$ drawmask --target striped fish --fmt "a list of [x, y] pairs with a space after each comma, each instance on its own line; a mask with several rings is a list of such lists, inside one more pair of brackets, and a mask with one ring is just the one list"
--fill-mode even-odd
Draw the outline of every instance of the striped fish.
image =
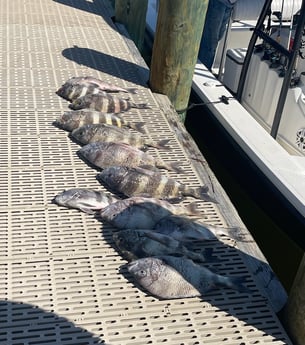
[[117, 115], [109, 113], [103, 113], [96, 111], [88, 109], [84, 109], [80, 110], [74, 111], [69, 111], [65, 112], [55, 120], [54, 124], [59, 127], [65, 130], [71, 131], [84, 125], [91, 124], [98, 124], [102, 123], [112, 125], [119, 127], [128, 127], [140, 132], [144, 133], [145, 132], [142, 127], [146, 124], [143, 122], [136, 122], [132, 123], [122, 118]]
[[97, 94], [101, 93], [106, 95], [106, 92], [105, 92], [96, 85], [90, 84], [91, 83], [77, 84], [66, 83], [60, 87], [56, 92], [57, 95], [71, 102], [78, 98], [83, 96]]
[[73, 101], [69, 106], [71, 109], [76, 110], [87, 108], [106, 113], [119, 113], [127, 111], [132, 108], [136, 108], [140, 109], [149, 108], [149, 106], [145, 103], [137, 104], [127, 99], [122, 98], [101, 92], [95, 94], [88, 94], [84, 96], [78, 98]]
[[208, 186], [205, 185], [197, 188], [193, 188], [180, 183], [174, 179], [166, 176], [159, 172], [139, 167], [132, 167], [134, 168], [119, 166], [115, 166], [104, 169], [97, 177], [112, 190], [123, 194], [129, 197], [134, 196], [152, 197], [164, 199], [175, 198], [181, 198], [184, 196], [191, 196], [198, 199], [201, 199], [212, 202], [217, 202], [208, 193]]
[[61, 206], [78, 209], [82, 211], [90, 214], [94, 214], [96, 210], [100, 210], [113, 202], [118, 200], [113, 197], [109, 196], [105, 193], [101, 191], [96, 191], [88, 189], [72, 188], [73, 189], [65, 190], [54, 197], [53, 202]]
[[157, 148], [167, 148], [166, 145], [169, 140], [165, 139], [158, 142], [145, 138], [138, 133], [129, 131], [128, 129], [116, 127], [116, 126], [105, 124], [88, 124], [76, 129], [72, 131], [71, 135], [74, 139], [83, 144], [93, 143], [98, 141], [107, 142], [121, 142], [129, 144], [136, 147], [141, 148], [149, 146]]
[[116, 92], [133, 93], [133, 94], [137, 92], [136, 90], [138, 89], [134, 88], [123, 88], [118, 86], [111, 83], [108, 83], [97, 78], [90, 76], [82, 76], [78, 77], [73, 77], [66, 81], [66, 83], [73, 84], [73, 85], [78, 84], [83, 84], [85, 83], [95, 85], [101, 89], [102, 91], [109, 92]]
[[126, 229], [113, 233], [113, 238], [116, 245], [123, 257], [130, 261], [138, 258], [162, 255], [184, 256], [193, 260], [193, 261], [204, 262], [213, 260], [212, 251], [211, 249], [203, 250], [200, 254], [186, 247], [180, 242], [169, 236], [151, 230], [133, 229]]
[[159, 221], [165, 217], [172, 215], [193, 215], [202, 216], [196, 206], [195, 202], [191, 203], [187, 206], [179, 204], [173, 204], [165, 200], [161, 200], [156, 198], [134, 197], [131, 197], [126, 199], [120, 200], [110, 204], [101, 210], [99, 214], [101, 216], [102, 220], [107, 222], [118, 229], [153, 229]]
[[127, 265], [127, 269], [139, 285], [153, 295], [163, 299], [184, 298], [198, 296], [205, 296], [207, 293], [223, 287], [233, 289], [245, 293], [253, 292], [245, 285], [246, 281], [246, 277], [234, 276], [226, 276], [215, 273], [202, 265], [196, 264], [190, 259], [183, 257], [177, 257], [170, 255], [163, 256], [141, 258], [133, 261]]
[[179, 163], [174, 162], [172, 163], [166, 163], [161, 160], [155, 158], [146, 152], [144, 152], [134, 147], [124, 143], [104, 142], [96, 142], [83, 146], [78, 152], [78, 154], [81, 158], [99, 168], [103, 169], [112, 166], [122, 165], [127, 166], [148, 166], [160, 168], [164, 168], [170, 170], [178, 172], [182, 172], [182, 170], [179, 166]]

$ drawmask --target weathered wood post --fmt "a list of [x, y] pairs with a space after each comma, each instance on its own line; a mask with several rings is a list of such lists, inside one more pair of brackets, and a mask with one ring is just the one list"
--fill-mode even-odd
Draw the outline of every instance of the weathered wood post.
[[115, 21], [124, 24], [131, 38], [134, 42], [141, 53], [143, 48], [145, 28], [146, 22], [146, 15], [148, 4], [148, 0], [115, 0]]
[[284, 310], [284, 321], [288, 329], [289, 334], [293, 341], [295, 345], [305, 345], [305, 254], [302, 259], [297, 273], [292, 287], [289, 295], [287, 304]]
[[[150, 86], [152, 91], [167, 95], [177, 111], [181, 111], [187, 107], [191, 89], [193, 75], [196, 62], [206, 14], [208, 0], [160, 0], [155, 39], [153, 47], [152, 58], [150, 72]], [[185, 112], [181, 114], [181, 120], [185, 121]]]

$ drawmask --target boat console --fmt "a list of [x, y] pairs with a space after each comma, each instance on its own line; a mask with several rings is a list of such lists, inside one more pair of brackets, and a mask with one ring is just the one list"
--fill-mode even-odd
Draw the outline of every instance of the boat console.
[[[305, 45], [304, 24], [305, 18], [301, 0], [287, 1], [265, 1], [265, 9], [257, 20], [257, 25], [250, 30], [253, 32], [248, 47], [243, 46], [226, 49], [224, 72], [221, 76], [224, 85], [239, 99], [241, 103], [264, 128], [292, 155], [305, 155]], [[236, 2], [243, 5], [239, 10], [237, 5], [233, 14], [233, 19], [240, 17], [242, 12], [246, 16], [245, 6], [248, 1]], [[235, 30], [230, 29], [230, 40], [234, 41]]]

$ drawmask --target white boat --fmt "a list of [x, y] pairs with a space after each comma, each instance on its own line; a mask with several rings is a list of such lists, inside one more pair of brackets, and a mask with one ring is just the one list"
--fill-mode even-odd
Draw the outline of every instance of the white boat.
[[[249, 160], [277, 191], [298, 219], [299, 224], [303, 224], [305, 229], [305, 52], [303, 31], [305, 19], [305, 0], [269, 0], [263, 1], [241, 0], [236, 3], [225, 38], [219, 44], [212, 71], [209, 71], [198, 59], [193, 78], [193, 89], [202, 102], [206, 103], [210, 113], [227, 134], [247, 156]], [[305, 236], [299, 233], [292, 236], [305, 249]], [[155, 21], [150, 20], [152, 30]], [[155, 5], [151, 4], [149, 10], [152, 11]]]

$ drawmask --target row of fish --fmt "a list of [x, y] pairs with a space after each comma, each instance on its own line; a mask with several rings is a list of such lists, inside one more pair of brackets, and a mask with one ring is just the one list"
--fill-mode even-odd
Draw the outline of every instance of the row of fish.
[[128, 100], [107, 93], [112, 92], [136, 93], [136, 89], [123, 89], [91, 77], [72, 77], [56, 93], [70, 102], [70, 108], [75, 110], [66, 112], [54, 122], [57, 126], [70, 132], [71, 138], [84, 146], [77, 152], [80, 158], [102, 171], [97, 174], [97, 179], [110, 190], [127, 198], [121, 199], [100, 191], [76, 188], [64, 191], [54, 198], [54, 202], [62, 206], [76, 208], [99, 217], [113, 226], [113, 240], [120, 253], [129, 261], [128, 270], [142, 287], [159, 298], [177, 298], [199, 296], [218, 286], [225, 286], [244, 292], [248, 291], [244, 284], [244, 278], [234, 278], [222, 276], [213, 272], [198, 263], [217, 260], [210, 248], [200, 252], [194, 250], [192, 243], [196, 241], [214, 240], [220, 235], [225, 235], [224, 229], [214, 227], [187, 217], [189, 215], [201, 217], [195, 203], [190, 203], [186, 206], [178, 203], [187, 196], [212, 202], [217, 201], [209, 195], [207, 185], [191, 188], [161, 173], [158, 169], [167, 169], [179, 173], [184, 172], [177, 162], [166, 163], [145, 152], [146, 148], [167, 149], [167, 139], [156, 142], [147, 139], [140, 134], [145, 132], [143, 122], [130, 123], [117, 114], [127, 111], [132, 107], [147, 108], [147, 104], [136, 104]]
[[[226, 235], [224, 229], [205, 224], [199, 220], [195, 221], [182, 215], [201, 215], [194, 203], [185, 206], [178, 204], [172, 204], [168, 201], [151, 198], [135, 197], [119, 200], [107, 195], [103, 192], [92, 191], [85, 189], [71, 189], [56, 196], [55, 202], [66, 207], [72, 207], [81, 209], [86, 212], [97, 211], [102, 220], [108, 222], [114, 227], [113, 238], [115, 244], [122, 256], [129, 261], [128, 269], [142, 287], [159, 298], [178, 298], [200, 296], [212, 289], [223, 286], [235, 289], [241, 292], [250, 292], [244, 285], [244, 277], [228, 277], [217, 274], [197, 264], [216, 260], [211, 249], [207, 249], [199, 253], [192, 249], [192, 242], [215, 240], [219, 235]], [[166, 278], [167, 274], [171, 274], [173, 279], [169, 286]]]
[[136, 89], [126, 89], [118, 87], [114, 85], [103, 82], [96, 78], [90, 77], [72, 77], [63, 84], [56, 92], [57, 95], [71, 102], [69, 107], [74, 110], [84, 109], [87, 108], [105, 113], [121, 113], [127, 111], [132, 108], [137, 108], [141, 109], [150, 107], [146, 103], [138, 104], [133, 102], [128, 98], [123, 98], [111, 95], [107, 92], [130, 92], [134, 93]]
[[[154, 169], [160, 168], [178, 172], [184, 172], [177, 162], [166, 163], [143, 151], [149, 147], [161, 149], [167, 149], [168, 138], [157, 142], [147, 139], [138, 132], [131, 132], [130, 128], [143, 130], [144, 122], [132, 124], [115, 114], [105, 114], [89, 109], [84, 109], [79, 111], [66, 112], [54, 122], [57, 126], [71, 132], [71, 138], [84, 146], [78, 151], [78, 155], [88, 163], [100, 169], [114, 168], [110, 171], [105, 171], [99, 175], [99, 179], [108, 185], [111, 189], [127, 196], [134, 195], [150, 196], [164, 198], [170, 197], [189, 196], [213, 202], [217, 202], [208, 193], [208, 187], [190, 188]], [[112, 90], [116, 88], [91, 77], [74, 77], [65, 82], [56, 93], [69, 101], [79, 99], [70, 91], [71, 87], [79, 87], [90, 98], [89, 86], [105, 93], [105, 90]], [[128, 186], [132, 181], [134, 186], [133, 191], [126, 190], [126, 185], [119, 184], [123, 171], [121, 167], [128, 169]]]

